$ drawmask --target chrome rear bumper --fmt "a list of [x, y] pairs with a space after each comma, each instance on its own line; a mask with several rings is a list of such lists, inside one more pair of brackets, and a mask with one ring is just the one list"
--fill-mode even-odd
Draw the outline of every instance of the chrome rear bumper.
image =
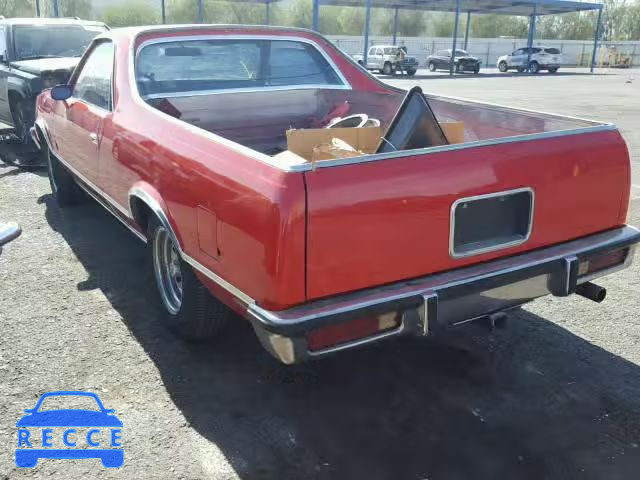
[[[577, 285], [627, 267], [631, 264], [635, 245], [640, 242], [640, 230], [629, 226], [619, 228], [539, 250], [411, 280], [312, 302], [283, 311], [269, 311], [252, 304], [248, 309], [249, 317], [263, 346], [278, 359], [287, 364], [294, 363], [398, 335], [428, 335], [444, 328], [457, 325], [516, 307], [547, 294], [562, 297], [575, 293]], [[306, 333], [325, 326], [343, 323], [359, 318], [387, 313], [394, 311], [403, 311], [402, 321], [397, 329], [311, 353], [307, 346]], [[625, 261], [611, 268], [586, 275], [579, 275], [579, 263], [597, 254], [628, 249]]]
[[20, 226], [14, 223], [9, 223], [5, 224], [0, 224], [0, 254], [2, 251], [2, 246], [17, 238], [21, 234], [21, 230]]

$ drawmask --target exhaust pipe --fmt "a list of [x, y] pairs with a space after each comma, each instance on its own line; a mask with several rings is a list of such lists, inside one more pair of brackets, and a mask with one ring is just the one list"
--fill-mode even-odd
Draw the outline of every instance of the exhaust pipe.
[[606, 297], [607, 292], [605, 288], [602, 287], [590, 282], [584, 283], [576, 286], [576, 293], [597, 303], [601, 303]]

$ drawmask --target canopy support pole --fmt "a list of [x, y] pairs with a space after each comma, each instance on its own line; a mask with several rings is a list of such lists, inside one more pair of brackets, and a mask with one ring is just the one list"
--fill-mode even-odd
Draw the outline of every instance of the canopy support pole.
[[464, 48], [462, 49], [467, 50], [468, 48], [468, 40], [470, 27], [471, 15], [471, 11], [468, 11], [467, 14], [466, 27], [465, 31], [464, 44]]
[[53, 16], [55, 17], [59, 17], [59, 11], [58, 4], [58, 0], [53, 0]]
[[456, 0], [456, 9], [455, 13], [453, 34], [452, 49], [450, 64], [450, 76], [453, 76], [455, 67], [454, 62], [455, 64], [455, 54], [457, 43], [458, 29], [460, 9], [460, 0]]
[[165, 0], [161, 0], [161, 12], [162, 24], [166, 24], [166, 15]]
[[399, 10], [398, 7], [395, 7], [394, 19], [393, 36], [393, 42], [392, 42], [395, 47], [397, 39], [398, 21], [398, 14]]
[[40, 17], [40, 5], [39, 0], [35, 0], [35, 11], [36, 17]]
[[590, 67], [590, 72], [593, 73], [595, 65], [596, 57], [596, 53], [598, 44], [600, 29], [602, 12], [603, 8], [600, 6], [598, 13], [594, 38], [594, 42], [592, 55]]
[[537, 9], [537, 4], [534, 4], [533, 12], [530, 18], [528, 35], [527, 44], [527, 62], [526, 69], [528, 73], [530, 69], [531, 50], [533, 46], [533, 42], [535, 37], [536, 17]]
[[363, 62], [363, 66], [366, 68], [368, 61], [367, 55], [368, 51], [370, 24], [371, 8], [372, 0], [366, 0], [366, 6], [364, 32], [364, 41]]
[[317, 32], [318, 30], [319, 32], [319, 1], [321, 0], [313, 0], [313, 30]]
[[265, 15], [266, 25], [270, 25], [270, 0], [266, 0], [265, 2], [265, 6], [266, 10], [265, 11]]
[[198, 0], [198, 12], [197, 23], [204, 23], [204, 15], [203, 4], [203, 0]]

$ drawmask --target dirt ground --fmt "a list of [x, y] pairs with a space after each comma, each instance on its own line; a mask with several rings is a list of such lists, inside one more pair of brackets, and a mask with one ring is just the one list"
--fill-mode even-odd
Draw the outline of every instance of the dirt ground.
[[[600, 306], [580, 298], [538, 300], [512, 316], [506, 327], [493, 333], [478, 324], [434, 338], [396, 341], [292, 368], [277, 365], [261, 348], [251, 330], [240, 322], [222, 339], [209, 345], [189, 346], [168, 333], [157, 321], [158, 308], [145, 260], [145, 246], [94, 203], [62, 210], [54, 204], [44, 172], [23, 172], [0, 164], [0, 220], [20, 222], [25, 233], [0, 256], [0, 478], [44, 477], [75, 478], [162, 478], [269, 479], [360, 478], [373, 479], [636, 479], [640, 468], [640, 265], [601, 281], [610, 297]], [[427, 91], [614, 121], [622, 128], [634, 157], [634, 184], [638, 184], [640, 153], [640, 73], [626, 72], [614, 75], [540, 75], [536, 77], [428, 78], [392, 81], [402, 86], [419, 83]], [[16, 420], [47, 390], [86, 390], [96, 392], [123, 422], [124, 467], [105, 470], [98, 460], [42, 460], [34, 470], [18, 469], [13, 461], [17, 438]], [[631, 223], [640, 224], [640, 189], [635, 189]]]

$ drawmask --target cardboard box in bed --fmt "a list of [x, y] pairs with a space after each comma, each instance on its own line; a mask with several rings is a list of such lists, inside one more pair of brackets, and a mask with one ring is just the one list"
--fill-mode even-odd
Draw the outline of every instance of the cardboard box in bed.
[[380, 142], [383, 131], [381, 127], [364, 127], [360, 128], [332, 128], [310, 129], [294, 129], [286, 131], [288, 150], [302, 157], [308, 161], [312, 160], [314, 148], [324, 144], [330, 144], [334, 138], [342, 140], [359, 152], [368, 153], [374, 153]]

